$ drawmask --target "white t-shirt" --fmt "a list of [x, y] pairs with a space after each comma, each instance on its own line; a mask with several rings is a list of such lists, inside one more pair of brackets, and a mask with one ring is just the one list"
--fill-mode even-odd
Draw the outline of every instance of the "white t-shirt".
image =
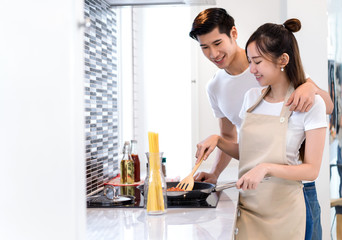
[[[243, 120], [239, 116], [243, 101], [245, 93], [252, 88], [260, 87], [254, 75], [250, 71], [249, 66], [245, 71], [238, 75], [230, 75], [223, 69], [218, 70], [212, 79], [207, 85], [207, 95], [215, 117], [219, 118], [223, 118], [225, 117], [234, 124], [237, 128], [238, 133]], [[309, 75], [305, 73], [307, 78], [309, 78]]]
[[[302, 163], [299, 159], [299, 149], [301, 145], [305, 138], [305, 131], [325, 127], [327, 127], [326, 108], [325, 104], [323, 100], [319, 95], [315, 95], [315, 100], [314, 104], [311, 109], [307, 112], [302, 113], [300, 112], [293, 112], [289, 118], [287, 134], [287, 144], [286, 153], [289, 165], [297, 165]], [[272, 103], [262, 100], [260, 103], [252, 112], [258, 114], [271, 115], [275, 116], [279, 116], [284, 102]], [[262, 93], [262, 87], [251, 89], [245, 94], [244, 101], [239, 115], [241, 119], [244, 119], [246, 111], [254, 104]]]
[[245, 93], [250, 89], [254, 87], [260, 87], [254, 75], [250, 73], [250, 69], [248, 67], [244, 72], [238, 75], [230, 75], [223, 69], [218, 70], [211, 81], [207, 85], [207, 92], [208, 98], [210, 103], [215, 117], [220, 118], [228, 118], [237, 128], [238, 131], [240, 127], [242, 122], [239, 116], [240, 111]]

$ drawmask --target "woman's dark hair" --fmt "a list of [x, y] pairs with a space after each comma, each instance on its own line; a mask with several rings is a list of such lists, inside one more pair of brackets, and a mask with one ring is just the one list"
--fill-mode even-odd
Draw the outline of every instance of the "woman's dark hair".
[[299, 50], [297, 41], [293, 33], [298, 32], [301, 28], [301, 22], [297, 19], [293, 18], [288, 20], [282, 25], [270, 23], [267, 23], [259, 27], [251, 36], [247, 42], [245, 50], [247, 55], [247, 47], [250, 43], [255, 42], [258, 50], [261, 55], [269, 59], [274, 62], [284, 53], [287, 53], [289, 57], [289, 62], [284, 68], [287, 75], [292, 84], [296, 88], [305, 82], [305, 75], [302, 64]]
[[210, 32], [215, 28], [218, 27], [220, 33], [224, 33], [228, 35], [229, 38], [230, 36], [230, 31], [235, 24], [234, 21], [233, 17], [232, 17], [227, 13], [225, 9], [219, 8], [209, 8], [199, 13], [195, 19], [194, 20], [191, 31], [190, 30], [189, 36], [194, 39], [197, 40], [197, 36], [209, 33]]

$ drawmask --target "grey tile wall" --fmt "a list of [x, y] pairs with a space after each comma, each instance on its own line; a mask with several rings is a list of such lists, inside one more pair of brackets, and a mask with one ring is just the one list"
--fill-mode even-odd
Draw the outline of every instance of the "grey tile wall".
[[85, 17], [91, 19], [91, 28], [86, 28], [84, 37], [85, 45], [85, 102], [86, 144], [86, 166], [87, 194], [92, 192], [103, 186], [103, 183], [109, 180], [119, 173], [118, 164], [118, 107], [117, 64], [117, 15], [115, 11], [110, 9], [104, 1], [90, 0], [85, 0]]

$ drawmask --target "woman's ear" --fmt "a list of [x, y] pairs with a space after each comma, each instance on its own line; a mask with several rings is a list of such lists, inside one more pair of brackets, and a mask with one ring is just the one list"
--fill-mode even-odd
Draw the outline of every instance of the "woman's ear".
[[281, 67], [284, 67], [288, 64], [289, 60], [289, 55], [287, 53], [283, 53], [279, 58], [279, 65], [280, 63]]

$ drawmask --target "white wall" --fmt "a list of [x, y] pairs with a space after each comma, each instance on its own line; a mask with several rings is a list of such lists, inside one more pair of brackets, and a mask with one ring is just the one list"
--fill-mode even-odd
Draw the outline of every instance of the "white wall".
[[118, 38], [118, 59], [120, 59], [118, 66], [120, 68], [118, 76], [120, 78], [119, 80], [118, 103], [119, 107], [118, 111], [120, 112], [119, 117], [119, 139], [123, 139], [119, 144], [119, 153], [121, 153], [124, 142], [134, 138], [133, 127], [134, 127], [133, 120], [133, 55], [132, 42], [133, 38], [132, 33], [132, 11], [131, 7], [126, 7], [122, 8], [118, 8], [117, 11], [119, 21], [118, 22]]
[[167, 175], [171, 177], [181, 176], [182, 178], [191, 172], [193, 155], [191, 149], [191, 87], [190, 50], [191, 39], [188, 36], [189, 25], [191, 21], [190, 16], [190, 8], [181, 6], [173, 7], [155, 6], [153, 7], [138, 7], [134, 10], [136, 19], [134, 20], [138, 27], [135, 36], [137, 44], [135, 54], [138, 61], [135, 77], [139, 85], [138, 108], [139, 114], [137, 114], [139, 124], [138, 129], [138, 137], [139, 149], [142, 171], [144, 172], [145, 168], [146, 158], [144, 153], [148, 151], [148, 131], [159, 132], [159, 146], [160, 152], [164, 152], [164, 156], [167, 157]]
[[47, 1], [20, 1], [2, 1], [0, 11], [0, 27], [1, 31], [0, 46], [0, 144], [1, 148], [0, 187], [1, 194], [0, 203], [0, 238], [8, 240], [15, 239], [35, 240], [58, 239], [85, 239], [85, 178], [83, 98], [83, 32], [77, 28], [77, 21], [83, 18], [83, 1], [77, 0]]
[[[327, 67], [327, 24], [326, 1], [322, 0], [305, 0], [301, 1], [289, 0], [285, 1], [279, 0], [261, 0], [257, 1], [251, 0], [240, 1], [226, 0], [217, 0], [217, 6], [225, 8], [234, 18], [238, 31], [238, 44], [244, 48], [245, 43], [250, 35], [263, 23], [268, 22], [283, 23], [287, 18], [296, 17], [302, 21], [302, 30], [295, 34], [299, 43], [302, 58], [305, 70], [318, 85], [323, 89], [328, 90]], [[197, 45], [198, 52], [193, 58], [194, 61], [198, 60], [198, 75], [196, 76], [198, 84], [198, 105], [201, 106], [198, 110], [199, 121], [198, 126], [199, 131], [198, 140], [201, 140], [213, 133], [219, 133], [218, 122], [213, 116], [205, 91], [205, 85], [211, 79], [217, 68], [205, 58]], [[330, 218], [329, 169], [328, 141], [327, 141], [320, 175], [317, 181], [318, 196], [322, 210], [323, 239], [330, 239]], [[232, 170], [238, 166], [234, 159], [231, 170], [227, 170], [222, 174], [228, 174], [233, 175], [237, 173]], [[212, 158], [207, 160], [202, 167], [210, 169], [213, 160], [214, 154], [212, 154]], [[208, 7], [198, 7], [193, 14], [194, 17], [202, 10]], [[235, 178], [236, 176], [223, 176], [219, 179]], [[192, 44], [199, 45], [194, 40]]]

